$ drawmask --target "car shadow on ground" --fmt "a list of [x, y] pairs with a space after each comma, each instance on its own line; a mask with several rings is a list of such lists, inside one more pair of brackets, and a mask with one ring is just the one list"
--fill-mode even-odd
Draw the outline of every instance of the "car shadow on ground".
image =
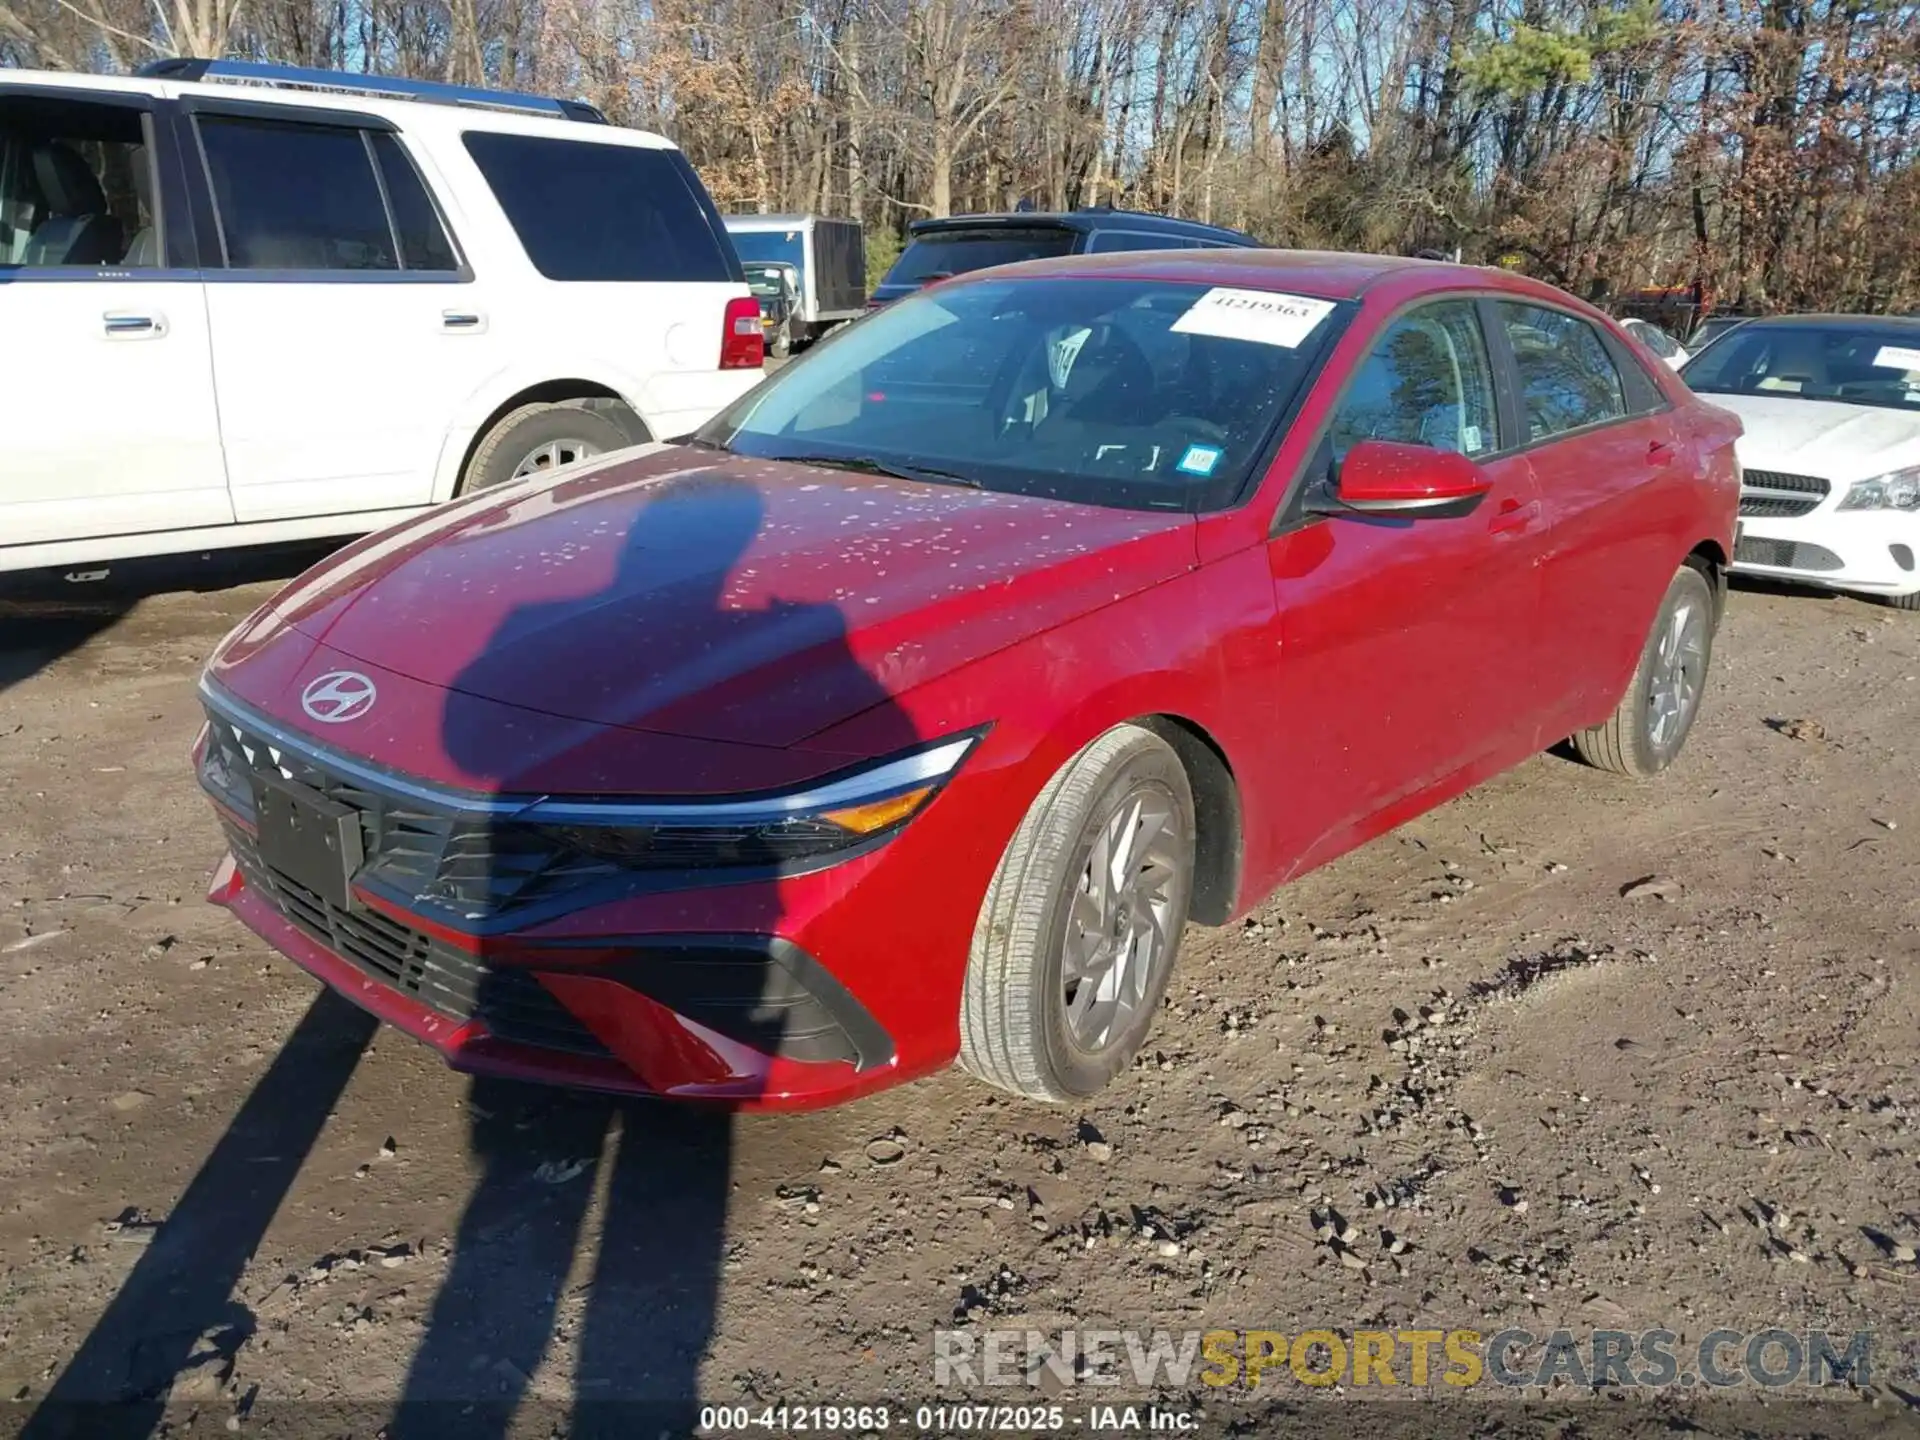
[[[473, 1440], [564, 1431], [572, 1438], [690, 1434], [699, 1419], [699, 1369], [714, 1332], [727, 1233], [736, 1118], [726, 1109], [591, 1095], [480, 1077], [469, 1082], [469, 1148], [481, 1166], [399, 1397], [310, 1395], [304, 1418], [395, 1440], [445, 1436]], [[234, 1290], [371, 1039], [375, 1023], [344, 1000], [323, 991], [271, 1065], [26, 1427], [23, 1440], [85, 1435], [127, 1440], [152, 1434], [170, 1418], [166, 1402], [175, 1377], [193, 1364], [195, 1347], [245, 1341], [253, 1321]], [[725, 597], [729, 576], [766, 521], [764, 500], [753, 487], [708, 473], [652, 485], [607, 568], [603, 588], [512, 610], [445, 693], [442, 741], [451, 760], [504, 793], [517, 793], [523, 741], [498, 733], [498, 706], [474, 699], [507, 681], [497, 669], [537, 640], [552, 653], [567, 613], [624, 606], [637, 626], [633, 663], [664, 683], [726, 655], [767, 657], [772, 634], [791, 635], [796, 617], [810, 642], [805, 678], [887, 718], [890, 697], [852, 658], [838, 607], [732, 606]], [[646, 1058], [657, 1083], [694, 1069], [757, 1083], [749, 1053], [678, 1028], [660, 1036]], [[731, 992], [740, 1009], [725, 1037], [764, 1054], [779, 1051], [788, 1019], [777, 977], [762, 977], [769, 989]], [[781, 884], [771, 878], [732, 886], [726, 918], [733, 934], [773, 934], [782, 915]], [[508, 825], [497, 820], [481, 838], [488, 884], [509, 893], [524, 877], [499, 858], [513, 852]], [[552, 1354], [573, 1377], [562, 1401], [533, 1394], [533, 1378]], [[679, 618], [673, 633], [638, 632], [647, 613], [666, 610]], [[567, 500], [565, 481], [528, 508], [531, 516]], [[898, 718], [898, 749], [915, 742], [910, 723]], [[643, 949], [632, 982], [650, 984]], [[497, 963], [480, 980], [482, 1012]], [[274, 1409], [272, 1396], [259, 1398], [259, 1419]]]
[[[145, 599], [183, 591], [206, 593], [263, 581], [291, 579], [344, 541], [324, 541], [208, 554], [134, 561], [65, 572], [47, 571], [0, 574], [0, 692], [28, 679], [120, 623]], [[96, 574], [98, 579], [73, 579], [68, 576]]]

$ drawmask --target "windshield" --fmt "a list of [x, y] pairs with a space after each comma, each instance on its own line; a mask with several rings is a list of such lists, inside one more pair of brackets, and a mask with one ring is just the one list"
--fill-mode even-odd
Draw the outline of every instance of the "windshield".
[[1891, 324], [1864, 317], [1823, 322], [1770, 323], [1754, 320], [1725, 335], [1682, 369], [1686, 382], [1696, 393], [1764, 396], [1832, 401], [1883, 408], [1920, 410], [1920, 326]]
[[742, 267], [750, 292], [758, 298], [782, 298], [787, 292], [789, 271], [782, 267], [763, 263], [745, 262]]
[[1275, 293], [1160, 281], [1049, 278], [974, 282], [924, 292], [870, 316], [745, 396], [699, 432], [699, 441], [756, 457], [874, 463], [908, 473], [930, 471], [985, 488], [1134, 509], [1210, 509], [1231, 503], [1268, 452], [1271, 433], [1303, 387], [1341, 317], [1332, 301]]
[[799, 230], [771, 230], [739, 231], [730, 229], [728, 233], [738, 256], [744, 264], [755, 261], [768, 262], [784, 262], [798, 268], [804, 264], [803, 236]]
[[993, 266], [1070, 254], [1076, 237], [1074, 232], [1057, 227], [995, 228], [978, 230], [942, 230], [914, 238], [886, 275], [883, 285], [920, 284], [944, 275], [956, 275]]

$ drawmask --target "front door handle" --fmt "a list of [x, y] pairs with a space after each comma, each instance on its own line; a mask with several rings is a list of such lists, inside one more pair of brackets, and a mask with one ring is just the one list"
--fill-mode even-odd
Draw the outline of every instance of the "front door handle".
[[1536, 500], [1522, 501], [1516, 498], [1509, 497], [1500, 501], [1488, 526], [1489, 534], [1518, 534], [1530, 529], [1539, 519], [1541, 512], [1540, 502]]
[[103, 313], [103, 326], [105, 334], [114, 338], [157, 338], [165, 333], [165, 316], [157, 313], [149, 314], [116, 311]]
[[478, 333], [486, 329], [486, 317], [481, 313], [448, 310], [442, 312], [443, 330], [461, 333]]

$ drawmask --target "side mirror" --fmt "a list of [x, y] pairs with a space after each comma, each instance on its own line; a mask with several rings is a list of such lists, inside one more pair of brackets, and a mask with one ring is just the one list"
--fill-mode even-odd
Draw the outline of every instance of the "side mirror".
[[1480, 466], [1464, 455], [1419, 445], [1369, 439], [1354, 446], [1337, 465], [1331, 483], [1322, 485], [1306, 506], [1310, 513], [1329, 515], [1364, 515], [1408, 519], [1453, 518], [1470, 514], [1490, 490], [1492, 482]]

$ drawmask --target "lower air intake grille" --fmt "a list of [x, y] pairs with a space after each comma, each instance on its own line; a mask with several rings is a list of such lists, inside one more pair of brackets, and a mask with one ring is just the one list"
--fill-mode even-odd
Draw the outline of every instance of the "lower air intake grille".
[[1734, 557], [1735, 563], [1811, 572], [1824, 572], [1842, 569], [1844, 564], [1840, 556], [1821, 546], [1801, 542], [1745, 536], [1737, 544]]

